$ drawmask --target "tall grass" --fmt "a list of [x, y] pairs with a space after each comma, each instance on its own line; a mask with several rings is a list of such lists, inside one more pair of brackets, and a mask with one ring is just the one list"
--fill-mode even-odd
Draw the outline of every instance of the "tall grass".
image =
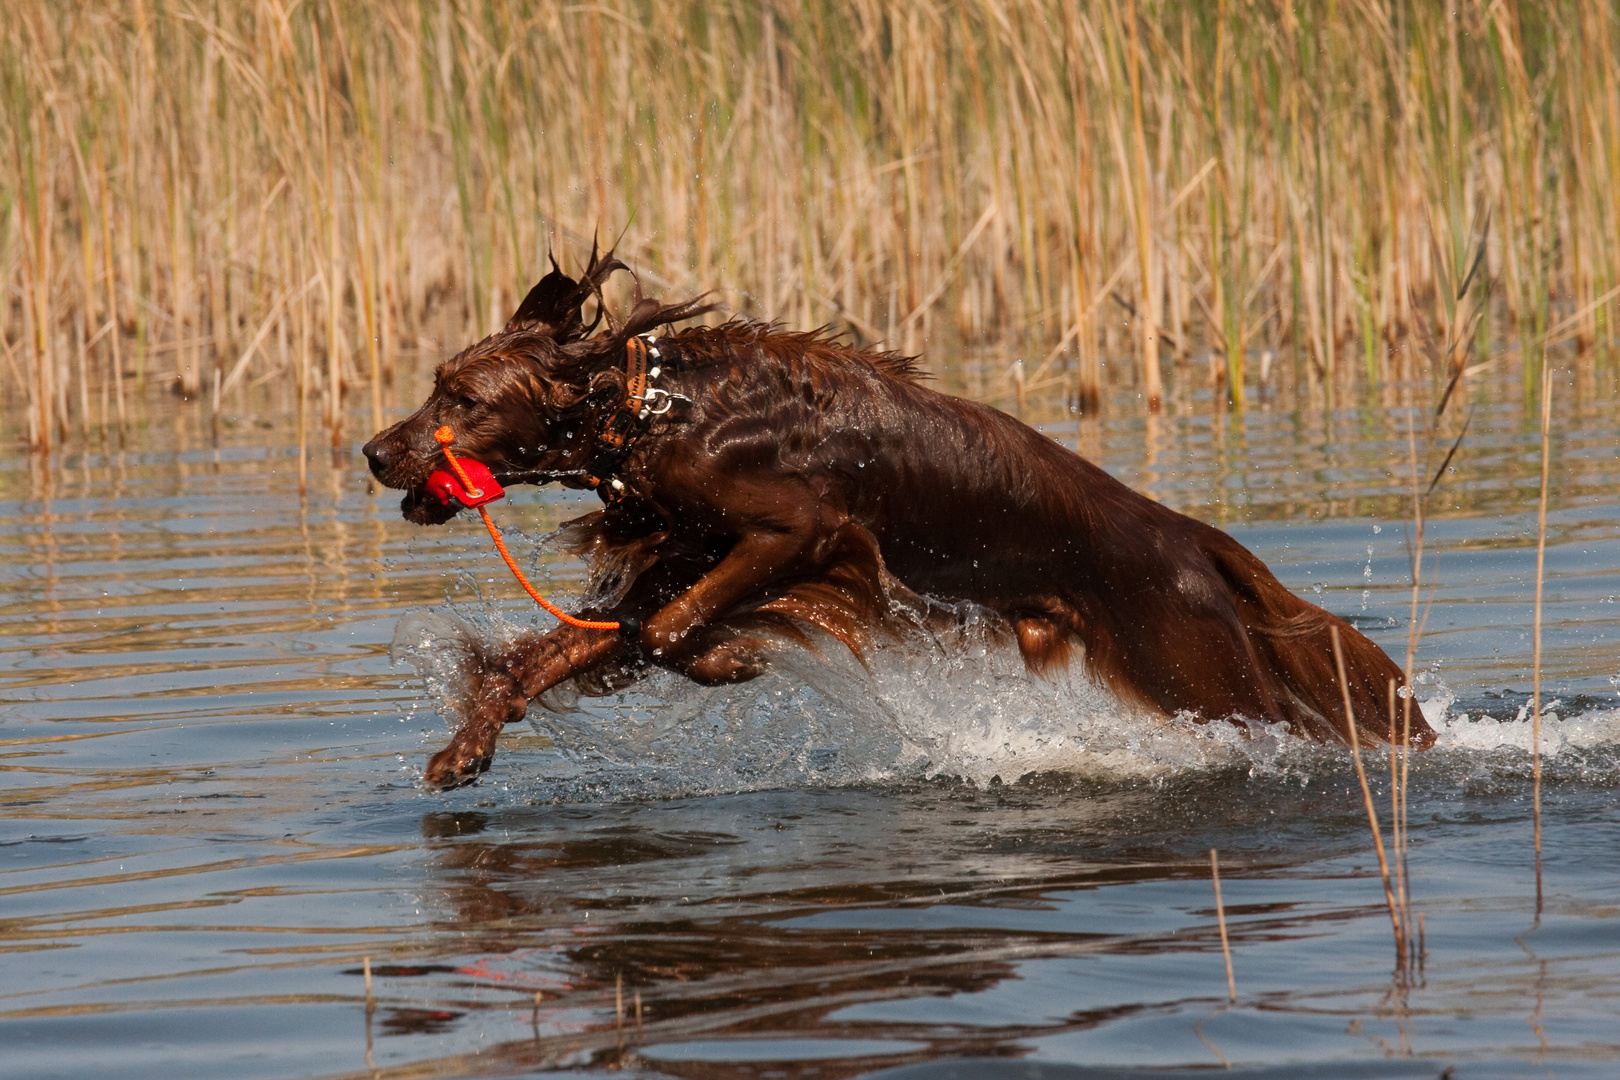
[[163, 385], [217, 408], [256, 385], [281, 386], [339, 441], [348, 409], [383, 417], [401, 364], [475, 334], [499, 325], [555, 248], [565, 256], [624, 229], [621, 248], [657, 292], [716, 290], [740, 311], [803, 325], [829, 323], [909, 351], [937, 341], [1005, 341], [1045, 359], [1019, 388], [1061, 387], [1095, 410], [1106, 356], [1155, 409], [1170, 384], [1213, 380], [1221, 399], [1242, 408], [1257, 350], [1298, 358], [1299, 379], [1328, 404], [1390, 377], [1423, 372], [1403, 343], [1419, 324], [1439, 338], [1457, 321], [1450, 289], [1481, 220], [1493, 221], [1483, 273], [1506, 284], [1477, 335], [1523, 349], [1527, 401], [1537, 394], [1540, 355], [1561, 337], [1574, 338], [1581, 365], [1612, 364], [1620, 283], [1620, 15], [1613, 0], [1471, 0], [1444, 6], [1405, 0], [1239, 0], [1187, 5], [1135, 0], [709, 2], [621, 0], [575, 5], [509, 0], [372, 4], [351, 0], [17, 0], [0, 26], [0, 280], [6, 391], [24, 402], [31, 446], [120, 430], [128, 394]]

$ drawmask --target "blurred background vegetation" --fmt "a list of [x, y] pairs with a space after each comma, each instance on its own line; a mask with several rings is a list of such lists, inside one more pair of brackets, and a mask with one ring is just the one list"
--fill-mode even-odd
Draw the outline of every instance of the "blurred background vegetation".
[[1154, 410], [1171, 384], [1206, 386], [1217, 409], [1241, 409], [1263, 380], [1290, 382], [1327, 407], [1403, 379], [1441, 387], [1485, 364], [1520, 364], [1527, 407], [1539, 393], [1541, 362], [1556, 345], [1579, 378], [1613, 380], [1620, 281], [1620, 6], [1613, 0], [1303, 0], [959, 0], [465, 2], [322, 0], [14, 0], [0, 26], [0, 275], [5, 394], [18, 439], [37, 449], [120, 437], [144, 394], [175, 391], [209, 409], [285, 415], [339, 443], [409, 400], [406, 383], [501, 322], [543, 270], [548, 249], [576, 269], [596, 235], [613, 242], [655, 296], [714, 291], [736, 311], [938, 356], [994, 346], [1015, 393], [1060, 394], [1084, 415], [1123, 380]]

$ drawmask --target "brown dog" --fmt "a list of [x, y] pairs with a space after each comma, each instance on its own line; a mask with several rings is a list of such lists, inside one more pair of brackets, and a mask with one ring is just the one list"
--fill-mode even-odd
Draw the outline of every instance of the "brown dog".
[[[611, 254], [592, 261], [580, 283], [552, 268], [503, 329], [442, 365], [428, 401], [363, 448], [379, 481], [407, 491], [402, 513], [416, 523], [442, 523], [462, 507], [431, 499], [424, 482], [445, 463], [434, 430], [451, 425], [458, 454], [486, 464], [503, 484], [552, 481], [599, 490], [607, 506], [571, 524], [571, 539], [609, 595], [588, 618], [623, 621], [621, 632], [562, 626], [484, 662], [467, 720], [428, 765], [426, 783], [442, 789], [469, 783], [487, 768], [502, 724], [522, 718], [531, 699], [570, 677], [596, 691], [623, 684], [652, 663], [706, 684], [744, 681], [765, 670], [772, 640], [818, 626], [860, 654], [863, 639], [888, 624], [897, 592], [970, 600], [1001, 615], [1034, 672], [1070, 662], [1077, 642], [1088, 674], [1128, 702], [1165, 712], [1284, 723], [1301, 736], [1340, 740], [1348, 735], [1329, 631], [1338, 627], [1359, 732], [1388, 740], [1388, 691], [1402, 673], [1377, 646], [1345, 622], [1291, 594], [1252, 554], [1227, 535], [1129, 490], [1095, 466], [998, 410], [923, 387], [909, 359], [743, 321], [671, 332], [643, 351], [648, 333], [704, 311], [696, 302], [667, 306], [642, 298], [622, 325], [585, 326], [582, 312], [619, 264]], [[1412, 743], [1426, 748], [1435, 735], [1414, 709]], [[637, 355], [657, 370], [638, 381]]]

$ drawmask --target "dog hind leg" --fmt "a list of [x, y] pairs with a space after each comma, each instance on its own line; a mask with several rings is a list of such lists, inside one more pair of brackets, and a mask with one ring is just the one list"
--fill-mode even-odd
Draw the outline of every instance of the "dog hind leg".
[[1077, 620], [1072, 612], [1055, 612], [1051, 614], [1017, 616], [1013, 621], [1013, 627], [1020, 652], [1029, 671], [1038, 675], [1046, 676], [1067, 665], [1070, 661]]
[[1291, 719], [1272, 692], [1254, 648], [1234, 610], [1216, 600], [1195, 608], [1179, 608], [1171, 618], [1117, 619], [1096, 654], [1101, 668], [1120, 672], [1119, 683], [1171, 715], [1185, 710], [1207, 720], [1241, 718], [1274, 723]]
[[[1295, 727], [1321, 738], [1349, 742], [1349, 734], [1332, 643], [1332, 627], [1338, 629], [1352, 707], [1361, 741], [1399, 739], [1399, 731], [1390, 731], [1388, 704], [1389, 684], [1404, 685], [1404, 673], [1374, 642], [1340, 618], [1294, 595], [1271, 574], [1260, 560], [1228, 538], [1211, 545], [1211, 555], [1232, 588], [1240, 618], [1277, 685], [1277, 696], [1285, 703]], [[1414, 748], [1427, 749], [1437, 737], [1418, 710], [1412, 710], [1411, 740]]]

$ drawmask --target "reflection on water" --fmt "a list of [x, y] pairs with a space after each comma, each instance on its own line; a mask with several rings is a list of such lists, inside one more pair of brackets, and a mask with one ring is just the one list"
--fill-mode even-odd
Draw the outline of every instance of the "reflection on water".
[[[1050, 687], [954, 687], [930, 706], [888, 694], [885, 727], [829, 698], [802, 697], [771, 737], [822, 727], [791, 768], [749, 729], [761, 710], [733, 708], [730, 742], [698, 731], [739, 699], [685, 701], [687, 721], [637, 742], [662, 712], [657, 696], [510, 731], [495, 769], [481, 786], [439, 797], [416, 789], [421, 762], [446, 734], [431, 693], [387, 655], [400, 615], [447, 601], [462, 613], [538, 622], [472, 523], [429, 532], [405, 525], [351, 456], [317, 463], [302, 501], [286, 428], [225, 425], [216, 445], [191, 413], [159, 414], [128, 449], [0, 468], [0, 974], [0, 1031], [9, 1075], [275, 1076], [508, 1073], [556, 1066], [682, 1076], [840, 1076], [951, 1057], [1161, 1066], [1415, 1058], [1483, 1078], [1554, 1064], [1561, 1075], [1607, 1076], [1620, 1052], [1611, 1004], [1620, 988], [1620, 713], [1620, 479], [1613, 386], [1561, 394], [1548, 560], [1546, 672], [1559, 719], [1547, 726], [1547, 908], [1534, 934], [1524, 705], [1529, 679], [1537, 439], [1522, 407], [1480, 404], [1427, 536], [1439, 574], [1420, 654], [1431, 709], [1447, 709], [1440, 748], [1414, 768], [1411, 859], [1429, 955], [1413, 985], [1392, 984], [1388, 923], [1346, 755], [1284, 742], [1261, 754], [1249, 743], [1147, 769], [1071, 766], [1035, 752], [1082, 730]], [[1407, 631], [1405, 419], [1398, 398], [1335, 414], [1258, 409], [1238, 418], [1187, 405], [1146, 427], [1122, 408], [1101, 424], [1031, 407], [1031, 418], [1166, 502], [1228, 526], [1295, 587], [1400, 651]], [[536, 537], [587, 503], [555, 493], [523, 492], [497, 509], [508, 532]], [[1228, 1006], [1207, 868], [1209, 847], [1220, 849], [1239, 1000]], [[931, 734], [932, 765], [845, 787], [895, 739]], [[566, 594], [578, 568], [546, 556], [539, 573]], [[792, 671], [767, 689], [807, 693]]]

